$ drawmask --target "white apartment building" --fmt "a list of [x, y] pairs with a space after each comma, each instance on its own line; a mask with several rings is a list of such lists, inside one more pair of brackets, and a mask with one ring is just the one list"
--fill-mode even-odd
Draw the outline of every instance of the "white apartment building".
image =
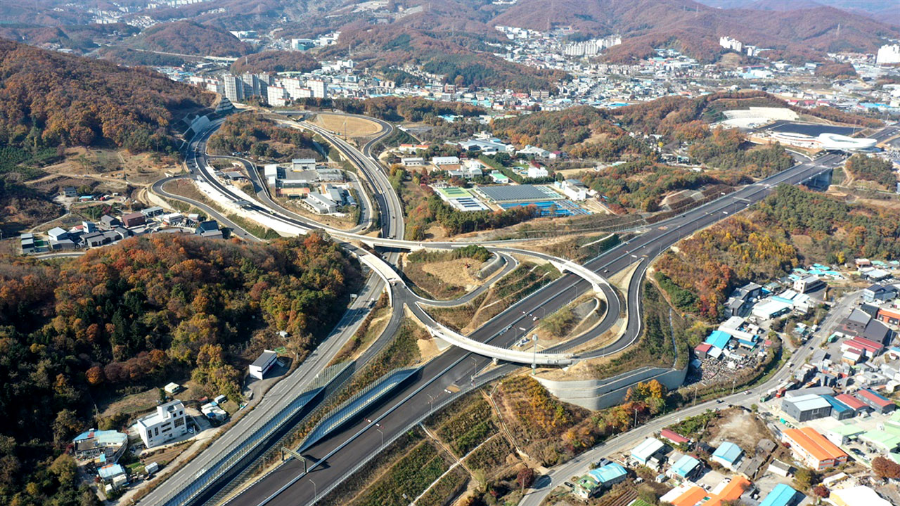
[[737, 40], [727, 36], [720, 37], [720, 44], [723, 48], [733, 50], [739, 53], [743, 52], [743, 44]]
[[270, 106], [277, 107], [283, 107], [287, 105], [290, 100], [284, 87], [276, 86], [269, 86], [267, 89], [267, 102]]
[[892, 45], [883, 45], [878, 51], [876, 57], [876, 64], [883, 65], [896, 64], [900, 63], [900, 44], [894, 44]]
[[180, 436], [187, 432], [187, 425], [184, 405], [179, 399], [157, 406], [156, 412], [138, 419], [135, 425], [147, 449], [163, 444]]
[[300, 78], [284, 78], [280, 80], [280, 84], [284, 89], [291, 99], [295, 99], [300, 98], [299, 96], [300, 90], [305, 88]]
[[307, 84], [310, 89], [312, 93], [313, 98], [327, 98], [327, 91], [325, 82], [322, 80], [316, 79], [318, 80], [308, 80]]
[[224, 75], [224, 95], [233, 103], [242, 103], [244, 100], [244, 82], [239, 77], [232, 75]]

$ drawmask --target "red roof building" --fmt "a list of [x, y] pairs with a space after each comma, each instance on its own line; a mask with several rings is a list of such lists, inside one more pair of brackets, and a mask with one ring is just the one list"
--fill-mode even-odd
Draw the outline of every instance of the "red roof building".
[[668, 440], [676, 444], [686, 444], [690, 440], [668, 429], [664, 429], [660, 431], [660, 437]]
[[862, 410], [867, 408], [867, 405], [855, 397], [848, 394], [841, 394], [835, 397], [840, 402], [857, 411]]
[[892, 402], [868, 389], [863, 389], [856, 392], [856, 397], [864, 403], [879, 413], [887, 413], [891, 411], [896, 407]]
[[872, 356], [876, 356], [882, 352], [885, 347], [881, 344], [876, 342], [862, 337], [857, 336], [850, 340], [861, 346], [865, 349], [867, 354], [871, 354]]

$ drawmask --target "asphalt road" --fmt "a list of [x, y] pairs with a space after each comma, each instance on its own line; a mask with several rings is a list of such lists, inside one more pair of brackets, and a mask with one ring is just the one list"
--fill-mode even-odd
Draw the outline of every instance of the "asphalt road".
[[[472, 384], [474, 376], [489, 363], [488, 359], [456, 349], [450, 349], [424, 366], [419, 377], [360, 420], [350, 423], [342, 430], [309, 449], [304, 456], [315, 463], [304, 476], [300, 462], [290, 461], [231, 502], [239, 506], [269, 504], [286, 505], [314, 503], [319, 491], [323, 492], [340, 483], [363, 456], [372, 456], [381, 449], [381, 442], [406, 430], [428, 412], [432, 403], [438, 403], [448, 394], [445, 389], [454, 384], [464, 389]], [[795, 184], [842, 162], [840, 155], [826, 155], [813, 162], [806, 162], [676, 217], [655, 225], [645, 233], [589, 262], [587, 266], [598, 273], [617, 272], [636, 262], [641, 262], [627, 295], [628, 307], [638, 308], [643, 274], [652, 259], [677, 241], [701, 228], [717, 222], [764, 198], [779, 183]], [[588, 283], [573, 275], [566, 275], [501, 313], [468, 337], [508, 348], [518, 335], [514, 327], [522, 326], [530, 327], [534, 320], [532, 315], [551, 314], [580, 293], [588, 288]], [[627, 329], [622, 337], [597, 354], [612, 353], [630, 346], [640, 333], [640, 319], [635, 311], [629, 311]], [[608, 317], [599, 327], [614, 323]], [[571, 297], [566, 297], [565, 291], [572, 291]], [[609, 315], [617, 314], [611, 306]]]
[[[258, 427], [272, 414], [278, 412], [294, 400], [296, 396], [307, 388], [315, 377], [331, 360], [354, 334], [367, 315], [372, 304], [378, 299], [384, 288], [384, 283], [376, 276], [370, 276], [355, 300], [332, 332], [295, 371], [270, 390], [254, 409], [240, 419], [236, 424], [194, 459], [167, 479], [164, 484], [141, 500], [141, 504], [152, 506], [162, 505], [172, 493], [184, 489], [222, 454], [227, 452]], [[222, 122], [218, 122], [213, 128], [194, 138], [187, 148], [186, 165], [191, 173], [203, 177], [212, 184], [216, 179], [207, 172], [205, 157], [198, 163], [197, 156], [206, 152], [206, 141]], [[231, 227], [235, 235], [251, 241], [259, 241], [215, 210], [199, 202], [168, 193], [161, 187], [167, 182], [176, 178], [167, 178], [154, 184], [153, 190], [160, 195], [189, 203], [201, 209], [225, 225]], [[395, 334], [402, 319], [402, 312], [396, 310], [384, 335], [391, 336]], [[361, 365], [383, 348], [388, 339], [381, 339], [358, 360]], [[236, 200], [238, 196], [228, 191], [224, 185], [218, 185]]]
[[[343, 430], [310, 449], [307, 456], [318, 464], [313, 466], [311, 475], [302, 476], [297, 467], [299, 463], [291, 461], [234, 500], [240, 504], [260, 504], [264, 498], [272, 498], [271, 503], [286, 504], [307, 503], [314, 500], [318, 489], [324, 490], [340, 482], [359, 460], [361, 455], [370, 456], [376, 454], [383, 437], [390, 438], [403, 431], [427, 412], [432, 403], [440, 401], [447, 385], [454, 384], [463, 387], [489, 362], [485, 358], [473, 356], [455, 348], [427, 364], [419, 378], [369, 415], [369, 419], [381, 417], [378, 432], [363, 420], [351, 424]], [[764, 197], [775, 184], [798, 182], [821, 170], [821, 165], [831, 166], [840, 162], [839, 157], [829, 155], [811, 163], [801, 164], [763, 182], [755, 184], [675, 218], [656, 225], [627, 244], [618, 247], [589, 263], [588, 267], [598, 272], [615, 272], [639, 261], [637, 281], [629, 287], [627, 299], [628, 307], [639, 307], [641, 278], [650, 260], [670, 245], [700, 228], [716, 222]], [[529, 327], [537, 315], [550, 314], [589, 287], [588, 283], [572, 275], [566, 275], [503, 313], [469, 337], [501, 346], [509, 346], [518, 337], [516, 331], [503, 332], [519, 325]], [[591, 356], [615, 352], [631, 344], [640, 333], [640, 321], [635, 312], [629, 312], [627, 332], [615, 343]], [[610, 316], [594, 330], [601, 333], [612, 325], [620, 309], [612, 305], [619, 300], [613, 295], [610, 299]], [[402, 228], [391, 224], [392, 220], [383, 220], [387, 232], [395, 236]], [[401, 303], [412, 299], [404, 290], [399, 290]], [[382, 197], [393, 195], [393, 191], [382, 191]], [[205, 172], [205, 164], [194, 168]]]
[[185, 176], [180, 176], [176, 177], [170, 177], [159, 180], [152, 185], [153, 192], [163, 197], [187, 203], [202, 210], [209, 217], [216, 220], [222, 225], [230, 229], [232, 234], [244, 240], [252, 242], [258, 242], [261, 240], [242, 228], [213, 208], [203, 203], [174, 194], [168, 192], [163, 188], [167, 182], [188, 178]]

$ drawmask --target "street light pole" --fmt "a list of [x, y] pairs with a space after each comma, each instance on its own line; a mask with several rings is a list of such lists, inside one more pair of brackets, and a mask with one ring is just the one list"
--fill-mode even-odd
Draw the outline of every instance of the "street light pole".
[[533, 334], [532, 338], [533, 342], [533, 354], [532, 375], [536, 375], [536, 361], [537, 339], [537, 335]]
[[383, 431], [379, 428], [376, 428], [376, 429], [381, 435], [381, 449], [383, 449], [384, 445], [384, 435]]
[[315, 482], [311, 479], [308, 480], [313, 484], [314, 488], [314, 501], [312, 502], [317, 502], [317, 487]]

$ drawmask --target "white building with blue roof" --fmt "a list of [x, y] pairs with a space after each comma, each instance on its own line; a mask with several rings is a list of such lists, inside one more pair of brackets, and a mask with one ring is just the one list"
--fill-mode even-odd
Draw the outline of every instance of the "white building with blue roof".
[[631, 452], [631, 457], [640, 464], [644, 465], [666, 446], [660, 441], [654, 438], [647, 438], [635, 447]]
[[743, 450], [738, 445], [726, 441], [721, 444], [712, 455], [712, 460], [731, 470], [735, 470], [737, 466], [737, 463], [741, 458], [743, 454]]
[[128, 441], [128, 435], [116, 431], [91, 429], [79, 435], [73, 439], [73, 448], [76, 458], [81, 459], [87, 459], [100, 458], [105, 462], [109, 461], [114, 462], [118, 459], [127, 447]]

